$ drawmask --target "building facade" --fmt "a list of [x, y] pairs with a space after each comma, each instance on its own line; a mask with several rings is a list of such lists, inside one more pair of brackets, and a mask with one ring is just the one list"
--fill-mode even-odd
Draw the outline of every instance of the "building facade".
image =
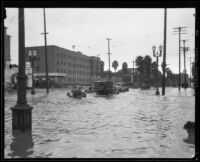
[[[4, 27], [4, 86], [5, 90], [6, 90], [12, 87], [16, 87], [17, 82], [17, 78], [16, 77], [18, 73], [18, 66], [16, 65], [12, 65], [11, 62], [11, 53], [10, 40], [11, 36], [7, 34], [7, 27]], [[32, 73], [32, 69], [29, 64], [30, 63], [26, 63], [25, 69], [25, 73], [27, 76], [27, 87], [29, 87], [29, 89], [32, 85], [32, 79], [31, 75]]]
[[[99, 60], [101, 59], [93, 56], [91, 57], [85, 55], [78, 51], [73, 51], [66, 49], [54, 45], [50, 45], [48, 46], [47, 47], [47, 56], [48, 72], [49, 84], [53, 84], [56, 86], [63, 86], [75, 84], [79, 84], [83, 85], [92, 84], [92, 82], [100, 76], [101, 72], [103, 69], [103, 61]], [[34, 69], [34, 76], [37, 84], [38, 83], [39, 84], [43, 82], [45, 83], [46, 78], [45, 55], [45, 50], [44, 46], [36, 46], [32, 47], [27, 47], [25, 48], [26, 58], [27, 61], [30, 61], [28, 55], [29, 51], [34, 51], [34, 49], [37, 53], [37, 57], [35, 61], [33, 71]]]

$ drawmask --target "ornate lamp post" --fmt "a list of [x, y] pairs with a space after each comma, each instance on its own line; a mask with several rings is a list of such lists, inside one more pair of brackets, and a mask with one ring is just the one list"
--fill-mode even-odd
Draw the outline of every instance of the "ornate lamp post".
[[157, 81], [157, 86], [155, 94], [158, 95], [160, 94], [159, 89], [158, 75], [158, 65], [159, 57], [163, 56], [162, 55], [162, 47], [160, 44], [159, 48], [159, 52], [157, 51], [156, 53], [156, 47], [154, 44], [152, 48], [153, 52], [153, 57], [156, 57], [157, 69], [157, 75], [156, 73], [157, 77], [156, 75]]
[[32, 74], [32, 87], [31, 94], [34, 95], [35, 94], [34, 87], [34, 74], [33, 76], [34, 70], [34, 62], [36, 59], [37, 52], [34, 50], [32, 51], [31, 49], [28, 54], [29, 58], [30, 62], [31, 60]]

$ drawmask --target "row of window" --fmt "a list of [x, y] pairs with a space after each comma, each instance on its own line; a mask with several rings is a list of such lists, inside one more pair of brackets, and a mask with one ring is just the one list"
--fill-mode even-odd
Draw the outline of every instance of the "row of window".
[[[69, 68], [70, 67], [74, 66], [72, 67], [84, 68], [89, 69], [89, 66], [85, 65], [77, 64], [73, 63], [72, 65], [72, 63], [68, 63]], [[66, 62], [61, 61], [60, 63], [58, 59], [57, 61], [57, 65], [59, 65], [59, 63], [62, 65], [66, 65]]]
[[[81, 71], [77, 71], [77, 74], [88, 75], [91, 73], [89, 72]], [[66, 69], [57, 69], [58, 74], [59, 72], [63, 73], [66, 73]], [[68, 70], [68, 74], [76, 74], [76, 71], [75, 70], [71, 71], [73, 70]]]
[[78, 56], [78, 57], [64, 54], [58, 53], [57, 54], [58, 59], [59, 58], [63, 58], [61, 59], [66, 58], [68, 58], [70, 60], [74, 60], [81, 61], [87, 63], [89, 62], [89, 60], [84, 58], [82, 58]]
[[[89, 82], [90, 80], [91, 79], [85, 78], [77, 78], [77, 82]], [[76, 78], [68, 78], [68, 82], [76, 82]]]

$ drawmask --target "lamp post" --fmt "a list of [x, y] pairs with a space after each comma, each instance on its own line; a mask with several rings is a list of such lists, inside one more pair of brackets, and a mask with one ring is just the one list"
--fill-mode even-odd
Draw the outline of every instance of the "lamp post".
[[156, 76], [157, 80], [157, 86], [155, 94], [158, 95], [160, 94], [159, 89], [158, 75], [158, 65], [159, 57], [163, 56], [162, 55], [162, 45], [159, 46], [159, 52], [157, 51], [156, 53], [156, 47], [154, 44], [152, 48], [153, 52], [153, 57], [156, 57], [157, 68], [157, 72]]
[[31, 49], [28, 54], [29, 58], [30, 62], [31, 60], [32, 74], [32, 87], [31, 94], [34, 95], [35, 94], [34, 87], [34, 74], [33, 76], [34, 70], [34, 62], [36, 59], [37, 53], [34, 49], [33, 52]]

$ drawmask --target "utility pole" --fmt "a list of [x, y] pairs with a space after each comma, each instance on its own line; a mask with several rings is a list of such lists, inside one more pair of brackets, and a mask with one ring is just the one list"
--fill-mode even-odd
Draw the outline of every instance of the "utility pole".
[[133, 63], [133, 87], [134, 85], [134, 62], [136, 61], [132, 61]]
[[41, 34], [44, 34], [45, 50], [45, 60], [46, 74], [46, 91], [48, 95], [49, 92], [49, 87], [48, 72], [48, 67], [47, 52], [47, 41], [46, 34], [48, 34], [46, 31], [46, 21], [45, 8], [43, 9], [44, 21], [44, 33]]
[[181, 41], [180, 42], [181, 38], [181, 34], [185, 34], [187, 33], [183, 33], [187, 31], [182, 29], [186, 28], [188, 27], [180, 27], [180, 26], [176, 28], [172, 28], [176, 30], [173, 32], [177, 33], [178, 31], [179, 37], [179, 84], [178, 88], [180, 92], [181, 80], [181, 71], [180, 73], [181, 65], [181, 54], [180, 56], [181, 43], [180, 45]]
[[111, 76], [110, 67], [110, 53], [111, 55], [110, 50], [110, 46], [109, 42], [111, 39], [110, 38], [106, 38], [108, 41], [108, 51], [109, 65], [109, 82], [111, 80]]
[[166, 26], [167, 17], [167, 10], [165, 7], [164, 14], [164, 44], [163, 42], [164, 47], [163, 54], [163, 70], [162, 85], [162, 95], [165, 95], [165, 78], [166, 64], [166, 46], [167, 34], [166, 36], [167, 30], [166, 31], [167, 25]]
[[190, 60], [190, 89], [191, 87], [191, 72], [192, 74], [191, 65], [191, 58], [195, 58], [193, 57], [188, 57]]
[[183, 46], [184, 60], [184, 85], [185, 83], [184, 87], [186, 90], [186, 57], [185, 59], [186, 50], [187, 52], [189, 48], [187, 47], [185, 47], [185, 42], [188, 40], [182, 40], [183, 42]]

